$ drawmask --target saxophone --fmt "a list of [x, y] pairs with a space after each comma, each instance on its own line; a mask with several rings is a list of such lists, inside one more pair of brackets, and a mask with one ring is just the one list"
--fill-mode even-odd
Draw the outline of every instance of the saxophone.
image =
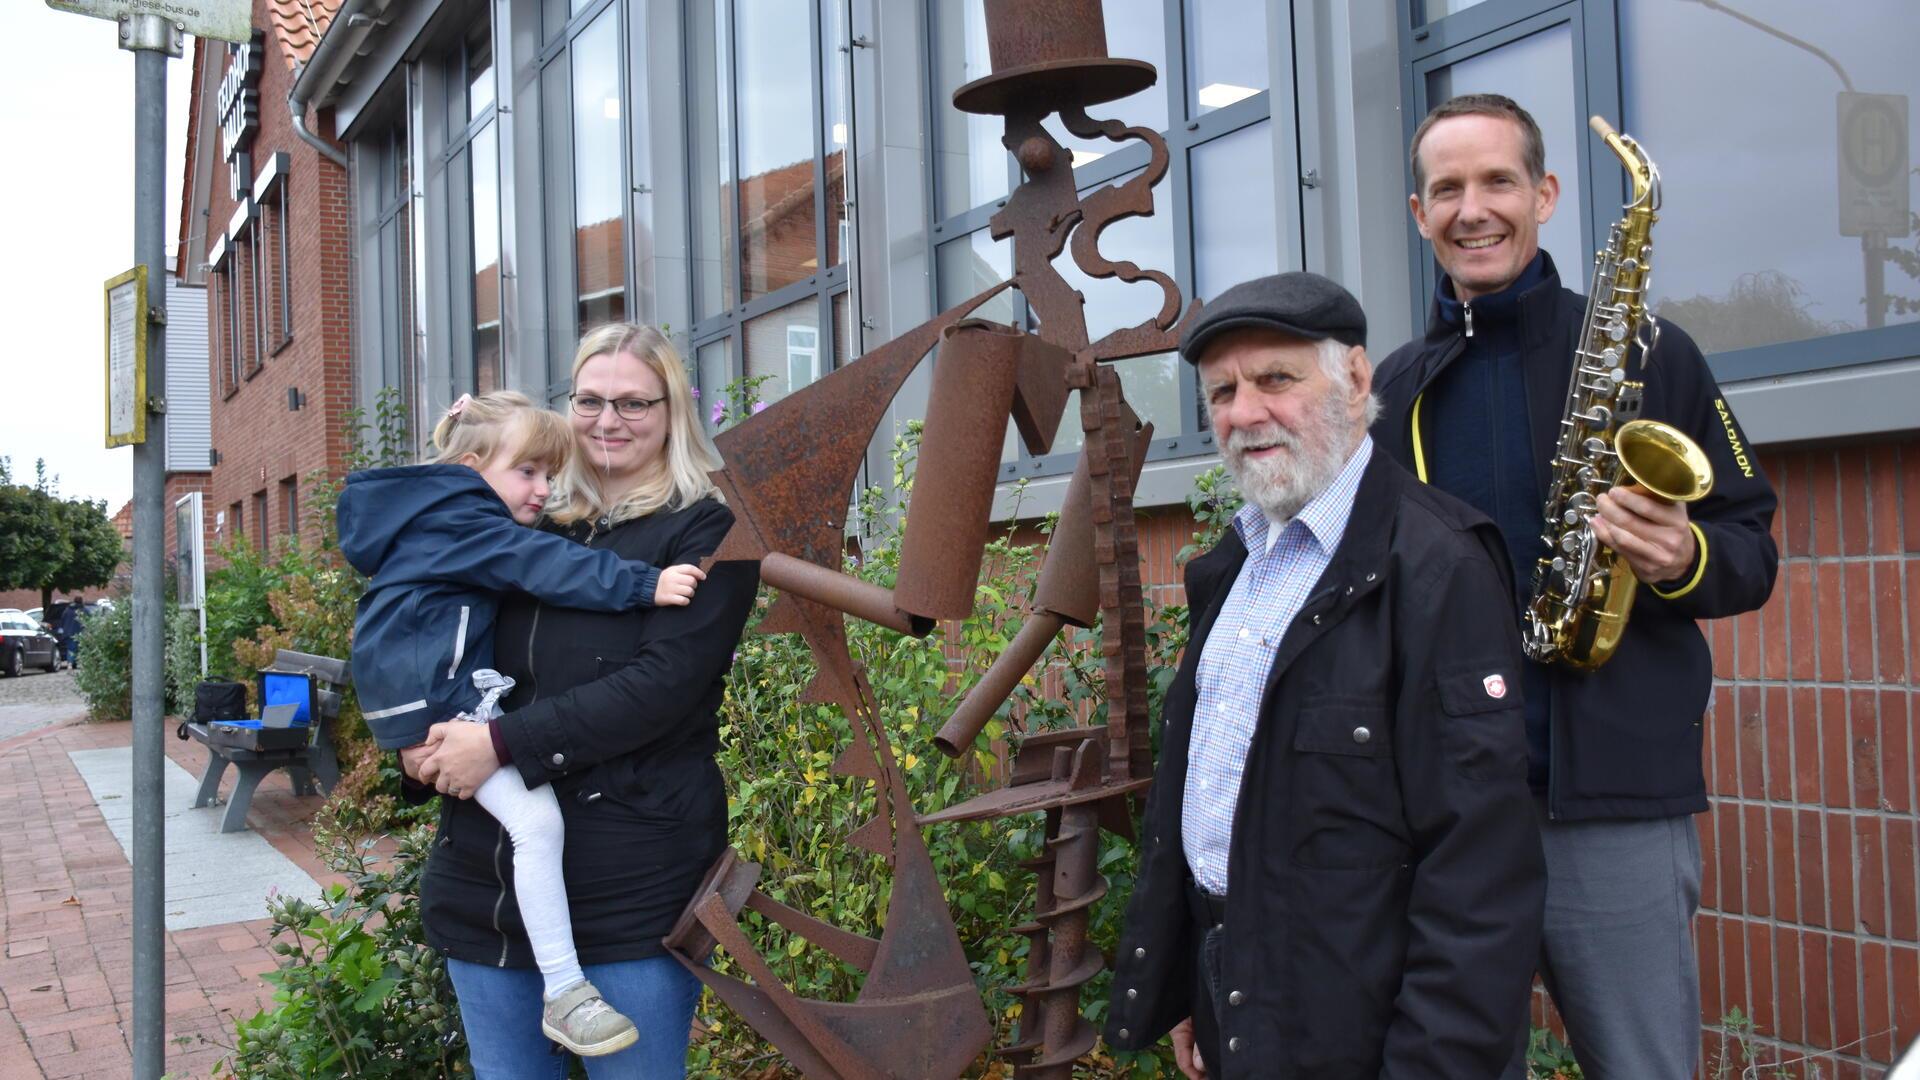
[[1633, 190], [1622, 219], [1611, 228], [1606, 247], [1599, 253], [1580, 334], [1544, 512], [1546, 553], [1535, 566], [1533, 595], [1524, 617], [1523, 648], [1530, 660], [1592, 670], [1604, 664], [1617, 648], [1630, 614], [1639, 581], [1622, 556], [1597, 541], [1589, 520], [1597, 513], [1597, 497], [1626, 478], [1657, 498], [1689, 503], [1706, 495], [1714, 482], [1711, 466], [1702, 450], [1682, 432], [1668, 424], [1639, 418], [1644, 382], [1628, 378], [1630, 364], [1644, 367], [1659, 336], [1659, 323], [1645, 310], [1652, 230], [1660, 203], [1660, 177], [1656, 166], [1636, 140], [1619, 134], [1597, 115], [1589, 124], [1627, 169]]

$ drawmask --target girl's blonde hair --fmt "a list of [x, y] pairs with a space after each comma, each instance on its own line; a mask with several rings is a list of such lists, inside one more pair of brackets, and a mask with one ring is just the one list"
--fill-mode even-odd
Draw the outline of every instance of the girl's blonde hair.
[[666, 408], [666, 435], [663, 452], [639, 483], [611, 505], [586, 454], [577, 454], [562, 472], [547, 513], [562, 525], [606, 516], [613, 524], [650, 514], [662, 509], [673, 510], [719, 494], [708, 474], [721, 467], [722, 461], [697, 416], [693, 393], [681, 355], [664, 335], [650, 327], [628, 323], [611, 323], [594, 328], [581, 338], [570, 374], [575, 381], [585, 362], [599, 355], [630, 356], [649, 366], [661, 378], [667, 398], [654, 408]]
[[431, 438], [435, 464], [451, 464], [472, 453], [482, 466], [493, 463], [504, 451], [513, 454], [509, 466], [538, 461], [557, 473], [565, 469], [574, 456], [574, 438], [565, 417], [536, 405], [526, 395], [512, 391], [495, 391], [478, 396], [462, 395], [436, 425]]

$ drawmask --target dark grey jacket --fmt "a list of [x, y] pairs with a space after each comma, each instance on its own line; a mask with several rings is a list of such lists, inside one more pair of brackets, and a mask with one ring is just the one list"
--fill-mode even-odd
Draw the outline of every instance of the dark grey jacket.
[[[1525, 776], [1526, 754], [1508, 571], [1499, 532], [1476, 511], [1419, 483], [1378, 452], [1364, 473], [1342, 544], [1278, 647], [1247, 759], [1231, 843], [1222, 993], [1240, 992], [1219, 1018], [1227, 1050], [1209, 1069], [1220, 1080], [1494, 1077], [1515, 1049], [1536, 960], [1544, 894], [1544, 865]], [[1164, 705], [1161, 752], [1143, 823], [1141, 864], [1116, 959], [1106, 1039], [1122, 1049], [1149, 1046], [1193, 1010], [1196, 941], [1183, 898], [1188, 874], [1180, 831], [1198, 658], [1247, 554], [1235, 533], [1186, 567], [1191, 639]], [[1487, 686], [1495, 674], [1504, 681], [1498, 697]]]

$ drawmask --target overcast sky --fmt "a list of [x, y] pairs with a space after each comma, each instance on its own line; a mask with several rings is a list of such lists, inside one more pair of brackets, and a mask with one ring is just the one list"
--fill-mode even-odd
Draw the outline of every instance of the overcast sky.
[[[0, 172], [0, 205], [6, 208], [7, 251], [0, 268], [0, 456], [11, 457], [15, 477], [31, 477], [35, 458], [44, 458], [64, 494], [106, 499], [113, 513], [132, 495], [132, 448], [104, 449], [104, 281], [133, 266], [134, 54], [118, 49], [115, 23], [49, 9], [39, 0], [0, 2], [0, 39], [12, 45], [0, 73], [0, 138], [12, 164]], [[177, 230], [192, 44], [189, 37], [184, 58], [169, 61], [166, 227], [169, 261]]]

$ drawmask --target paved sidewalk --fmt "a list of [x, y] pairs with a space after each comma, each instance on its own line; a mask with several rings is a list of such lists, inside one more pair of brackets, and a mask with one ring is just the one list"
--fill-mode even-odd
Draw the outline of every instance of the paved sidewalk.
[[[0, 961], [0, 1080], [46, 1080], [127, 1076], [131, 1069], [131, 866], [69, 754], [131, 745], [130, 724], [62, 724], [69, 715], [50, 705], [53, 724], [0, 740]], [[270, 1004], [271, 990], [259, 977], [276, 966], [267, 948], [269, 920], [255, 919], [171, 932], [167, 936], [167, 1069], [175, 1077], [207, 1077], [231, 1040], [232, 1022]], [[307, 821], [323, 802], [318, 796], [295, 797], [282, 774], [263, 783], [249, 814], [252, 829], [323, 886], [341, 878], [327, 873], [313, 853]], [[167, 755], [195, 777], [205, 768], [205, 748], [173, 739], [169, 723]]]

